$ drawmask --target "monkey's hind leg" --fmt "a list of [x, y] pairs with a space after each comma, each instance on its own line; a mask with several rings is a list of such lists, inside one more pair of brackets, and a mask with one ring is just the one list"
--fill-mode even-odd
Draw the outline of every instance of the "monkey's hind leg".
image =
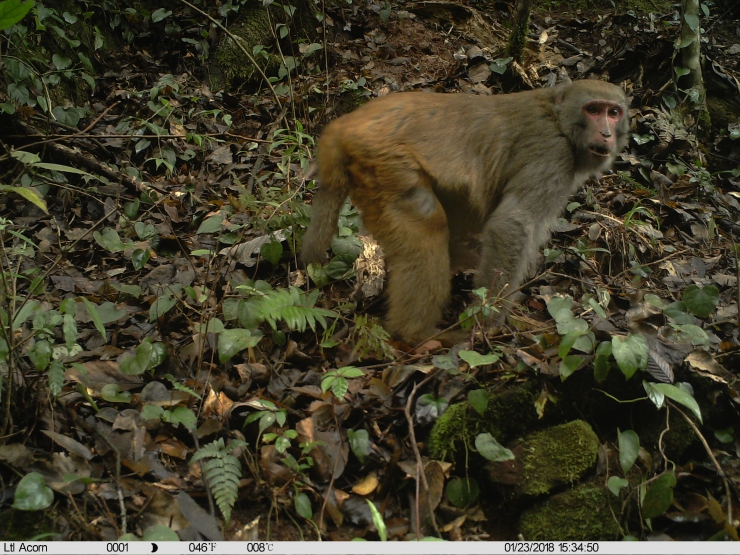
[[386, 323], [389, 332], [409, 343], [421, 341], [434, 334], [435, 327], [450, 296], [450, 263], [448, 247], [449, 235], [445, 211], [431, 190], [422, 186], [410, 188], [401, 196], [387, 205], [380, 220], [383, 224], [375, 233], [384, 249], [389, 269], [388, 294], [389, 306]]

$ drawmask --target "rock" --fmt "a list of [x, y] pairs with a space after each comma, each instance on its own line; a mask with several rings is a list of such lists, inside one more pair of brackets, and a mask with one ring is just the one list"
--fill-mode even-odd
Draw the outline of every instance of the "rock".
[[608, 491], [604, 488], [586, 484], [554, 496], [522, 513], [519, 524], [519, 531], [525, 540], [530, 541], [556, 540], [561, 541], [591, 541], [614, 540], [619, 537], [619, 528], [609, 508]]
[[511, 493], [514, 498], [533, 497], [548, 494], [560, 487], [573, 484], [592, 468], [597, 459], [599, 444], [599, 440], [589, 424], [581, 420], [576, 420], [571, 422], [531, 434], [511, 449], [517, 459], [512, 461], [490, 462], [486, 466], [490, 478], [493, 482], [513, 487]]
[[534, 403], [539, 393], [539, 388], [535, 381], [522, 386], [509, 388], [501, 393], [491, 396], [484, 416], [482, 417], [466, 402], [451, 405], [447, 410], [435, 423], [430, 433], [427, 445], [430, 456], [435, 459], [444, 459], [446, 455], [455, 451], [456, 447], [464, 441], [467, 445], [473, 445], [478, 434], [488, 432], [500, 443], [504, 443], [515, 437], [522, 435], [539, 419], [534, 407]]

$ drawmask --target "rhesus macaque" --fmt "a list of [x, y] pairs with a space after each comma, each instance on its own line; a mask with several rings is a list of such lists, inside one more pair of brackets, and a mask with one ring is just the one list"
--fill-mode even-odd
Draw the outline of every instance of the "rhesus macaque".
[[380, 97], [327, 125], [318, 143], [319, 191], [313, 201], [312, 220], [303, 242], [303, 263], [321, 262], [337, 230], [338, 215], [345, 198], [349, 195], [361, 214], [365, 226], [382, 246], [389, 269], [387, 330], [410, 344], [432, 336], [450, 294], [450, 257], [470, 233], [480, 233], [482, 252], [474, 284], [505, 294], [519, 288], [569, 197], [588, 178], [609, 168], [617, 153], [626, 145], [629, 125], [628, 100], [620, 87], [601, 81], [583, 80], [550, 88], [497, 96], [477, 96], [464, 94], [402, 93]]

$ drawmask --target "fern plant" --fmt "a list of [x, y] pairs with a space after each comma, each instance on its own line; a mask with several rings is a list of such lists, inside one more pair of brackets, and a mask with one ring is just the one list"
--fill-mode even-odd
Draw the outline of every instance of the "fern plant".
[[355, 320], [355, 325], [351, 333], [351, 337], [355, 342], [355, 348], [353, 353], [357, 354], [359, 361], [365, 358], [371, 353], [382, 358], [391, 360], [395, 358], [392, 350], [387, 343], [390, 339], [388, 332], [374, 319], [369, 321], [367, 315], [356, 315]]
[[249, 303], [257, 320], [268, 322], [273, 330], [277, 330], [277, 322], [283, 320], [290, 329], [304, 332], [307, 326], [316, 331], [317, 321], [325, 330], [327, 326], [325, 318], [335, 318], [339, 315], [331, 310], [314, 307], [319, 295], [319, 291], [315, 290], [307, 294], [296, 287], [291, 287], [287, 289], [270, 290], [265, 292], [249, 286], [238, 286], [260, 296]]
[[245, 446], [246, 442], [239, 440], [231, 441], [227, 447], [222, 437], [202, 447], [192, 457], [191, 464], [202, 459], [207, 459], [203, 464], [203, 474], [216, 503], [224, 517], [227, 526], [230, 520], [231, 512], [237, 497], [239, 483], [241, 476], [241, 465], [239, 459], [232, 454], [235, 449]]

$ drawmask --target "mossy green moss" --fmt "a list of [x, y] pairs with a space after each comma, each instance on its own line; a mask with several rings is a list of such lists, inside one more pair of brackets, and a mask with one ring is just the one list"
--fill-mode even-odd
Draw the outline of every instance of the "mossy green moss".
[[501, 443], [526, 432], [528, 428], [536, 422], [538, 418], [534, 406], [537, 385], [534, 381], [524, 385], [512, 387], [491, 397], [485, 415], [481, 416], [466, 402], [453, 405], [438, 419], [430, 433], [427, 445], [430, 455], [437, 459], [444, 459], [446, 455], [455, 451], [460, 444], [473, 445], [475, 438], [478, 434], [488, 432]]
[[[229, 27], [229, 31], [240, 39], [242, 46], [252, 55], [256, 46], [262, 46], [269, 52], [267, 61], [260, 55], [257, 60], [266, 75], [273, 76], [282, 64], [282, 59], [278, 54], [278, 50], [274, 48], [275, 36], [271, 26], [279, 24], [289, 25], [290, 33], [281, 41], [285, 57], [296, 54], [287, 42], [291, 40], [295, 42], [300, 38], [312, 40], [316, 38], [315, 4], [302, 0], [293, 3], [296, 9], [294, 17], [288, 21], [282, 7], [276, 2], [264, 8], [260, 3], [248, 4], [241, 8], [239, 21]], [[208, 76], [212, 90], [229, 89], [261, 77], [254, 66], [241, 49], [230, 36], [224, 35], [221, 43], [212, 57]], [[300, 57], [295, 61], [300, 63]]]
[[36, 538], [49, 541], [61, 539], [55, 533], [58, 528], [55, 524], [52, 515], [56, 509], [50, 509], [41, 512], [37, 511], [24, 511], [11, 508], [6, 508], [0, 512], [0, 538], [5, 541], [30, 541]]
[[519, 524], [519, 531], [527, 541], [557, 540], [570, 541], [593, 541], [616, 540], [620, 532], [618, 524], [614, 519], [609, 507], [608, 493], [606, 488], [584, 485], [554, 496], [522, 513]]
[[[692, 428], [680, 414], [673, 410], [669, 416], [669, 430], [664, 433], [666, 426], [665, 412], [663, 408], [661, 413], [646, 421], [644, 426], [636, 430], [642, 444], [654, 452], [659, 451], [659, 443], [663, 452], [669, 460], [678, 461], [684, 461], [688, 450], [698, 442], [698, 437]], [[695, 417], [690, 415], [696, 425], [700, 426]]]
[[[236, 83], [249, 81], [256, 72], [255, 68], [239, 47], [230, 36], [224, 35], [221, 43], [212, 57], [212, 62], [209, 68], [209, 77], [211, 88], [215, 91], [227, 88]], [[272, 32], [270, 28], [270, 19], [266, 9], [255, 4], [249, 7], [245, 6], [248, 12], [240, 21], [229, 28], [230, 32], [241, 39], [246, 50], [252, 55], [255, 46], [260, 45], [266, 46], [272, 43]], [[271, 60], [270, 64], [277, 67], [277, 60]]]
[[566, 484], [571, 484], [582, 477], [595, 464], [598, 453], [599, 440], [589, 424], [581, 420], [578, 420], [538, 432], [523, 440], [523, 452], [521, 460], [523, 469], [521, 484], [519, 488], [521, 494], [535, 496], [550, 493], [553, 489]]
[[727, 130], [728, 124], [737, 122], [740, 118], [740, 110], [735, 104], [724, 98], [708, 94], [706, 100], [711, 119], [716, 129], [721, 130]]
[[351, 112], [369, 101], [371, 97], [364, 92], [367, 92], [361, 89], [349, 90], [341, 94], [335, 108], [335, 113], [339, 115]]

